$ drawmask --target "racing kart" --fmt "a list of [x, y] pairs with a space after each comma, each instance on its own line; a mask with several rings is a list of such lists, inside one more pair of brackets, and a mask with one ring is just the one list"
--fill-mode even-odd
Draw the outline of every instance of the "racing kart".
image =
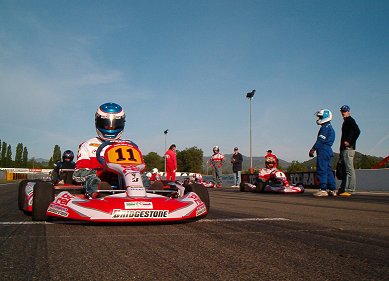
[[[141, 174], [141, 168], [144, 164], [142, 154], [136, 145], [128, 141], [109, 141], [102, 144], [96, 151], [97, 158], [107, 171], [117, 174], [121, 180], [121, 186], [115, 188], [110, 186], [97, 190], [99, 196], [95, 198], [87, 198], [82, 187], [74, 188], [60, 189], [49, 182], [36, 181], [33, 185], [32, 208], [31, 213], [33, 221], [43, 221], [53, 218], [57, 218], [93, 222], [133, 222], [178, 221], [205, 217], [209, 213], [210, 204], [208, 191], [200, 185], [195, 184], [184, 186], [174, 183], [169, 183], [169, 188], [156, 189], [151, 187], [146, 189], [143, 184]], [[26, 194], [28, 183], [25, 189]]]
[[189, 177], [184, 179], [184, 184], [198, 184], [203, 186], [207, 188], [215, 188], [216, 186], [213, 181], [203, 181], [202, 179], [200, 180], [194, 177]]
[[82, 188], [81, 184], [76, 183], [72, 180], [72, 176], [75, 169], [60, 169], [61, 179], [59, 182], [54, 180], [52, 177], [43, 179], [33, 179], [23, 180], [19, 183], [18, 190], [18, 208], [27, 214], [32, 213], [33, 209], [33, 202], [34, 188], [37, 184], [41, 185], [44, 183], [51, 183], [55, 193], [59, 193], [61, 191], [66, 190], [74, 192], [75, 190], [80, 192]]
[[242, 175], [242, 181], [240, 185], [240, 191], [243, 192], [249, 191], [250, 192], [275, 193], [303, 193], [305, 190], [302, 185], [293, 185], [289, 184], [284, 173], [279, 170], [272, 172], [269, 176], [267, 180], [265, 180], [261, 177], [257, 175]]

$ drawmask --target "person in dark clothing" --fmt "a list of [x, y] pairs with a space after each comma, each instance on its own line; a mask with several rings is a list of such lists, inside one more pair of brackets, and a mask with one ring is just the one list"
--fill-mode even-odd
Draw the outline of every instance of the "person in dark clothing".
[[343, 196], [349, 196], [355, 191], [356, 183], [356, 179], [354, 167], [354, 158], [355, 154], [356, 142], [360, 134], [360, 130], [354, 119], [350, 116], [350, 107], [347, 105], [343, 105], [340, 109], [340, 111], [344, 120], [342, 126], [342, 132], [340, 144], [340, 160], [343, 164], [344, 170], [342, 181], [340, 187], [338, 191], [338, 195]]
[[332, 161], [333, 153], [332, 146], [335, 139], [335, 132], [331, 125], [332, 115], [330, 111], [326, 109], [322, 109], [316, 113], [317, 119], [316, 123], [321, 126], [315, 143], [309, 152], [309, 157], [314, 157], [315, 151], [317, 155], [317, 166], [316, 171], [317, 177], [319, 181], [319, 186], [320, 190], [313, 195], [319, 197], [331, 195], [332, 196], [336, 196], [336, 185], [334, 176], [332, 168]]
[[234, 150], [234, 154], [232, 155], [231, 162], [233, 165], [234, 181], [234, 185], [231, 187], [239, 187], [241, 182], [241, 174], [243, 158], [242, 154], [239, 153], [238, 148], [239, 147], [235, 147]]
[[54, 168], [52, 172], [52, 182], [55, 184], [62, 182], [65, 184], [72, 184], [73, 182], [72, 176], [75, 168], [75, 162], [73, 161], [74, 157], [74, 153], [70, 150], [65, 150], [62, 156], [62, 162], [60, 161], [55, 164], [54, 163]]

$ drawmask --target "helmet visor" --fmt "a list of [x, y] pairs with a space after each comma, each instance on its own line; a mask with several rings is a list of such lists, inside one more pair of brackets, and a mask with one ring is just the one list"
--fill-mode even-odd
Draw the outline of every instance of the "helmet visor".
[[110, 117], [112, 118], [103, 118], [100, 116], [96, 116], [96, 121], [95, 119], [96, 127], [97, 128], [105, 130], [123, 130], [124, 128], [125, 119], [123, 118], [117, 119]]

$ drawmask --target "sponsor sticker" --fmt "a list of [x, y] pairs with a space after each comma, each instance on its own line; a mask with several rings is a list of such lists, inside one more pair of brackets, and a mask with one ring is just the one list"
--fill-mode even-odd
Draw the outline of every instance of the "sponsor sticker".
[[65, 208], [62, 208], [64, 207], [54, 205], [50, 205], [50, 206], [47, 211], [47, 212], [59, 215], [59, 216], [68, 217], [69, 213], [66, 211], [69, 209]]
[[114, 209], [112, 213], [112, 218], [117, 219], [121, 219], [132, 218], [136, 219], [143, 218], [167, 218], [169, 214], [169, 210], [128, 210]]
[[35, 186], [36, 182], [28, 182], [25, 188], [25, 193], [29, 196], [33, 194], [33, 187]]
[[152, 202], [138, 201], [134, 201], [130, 202], [125, 202], [124, 205], [125, 209], [153, 209], [153, 205]]
[[197, 208], [196, 215], [196, 216], [200, 216], [205, 213], [207, 209], [206, 208], [205, 204], [202, 205], [204, 206], [200, 206]]

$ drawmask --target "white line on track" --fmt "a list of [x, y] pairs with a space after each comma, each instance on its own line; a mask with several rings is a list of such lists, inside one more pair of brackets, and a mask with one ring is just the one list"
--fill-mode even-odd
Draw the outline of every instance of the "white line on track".
[[[224, 222], [240, 222], [261, 221], [290, 221], [290, 219], [282, 218], [226, 218], [222, 219], [202, 219], [194, 222], [199, 223], [203, 223]], [[17, 221], [15, 222], [0, 222], [0, 225], [41, 225], [50, 224], [48, 225], [55, 224], [90, 224], [94, 222], [71, 221], [57, 221], [53, 222], [39, 221]], [[119, 222], [117, 223], [125, 223], [123, 222], [117, 221]]]

